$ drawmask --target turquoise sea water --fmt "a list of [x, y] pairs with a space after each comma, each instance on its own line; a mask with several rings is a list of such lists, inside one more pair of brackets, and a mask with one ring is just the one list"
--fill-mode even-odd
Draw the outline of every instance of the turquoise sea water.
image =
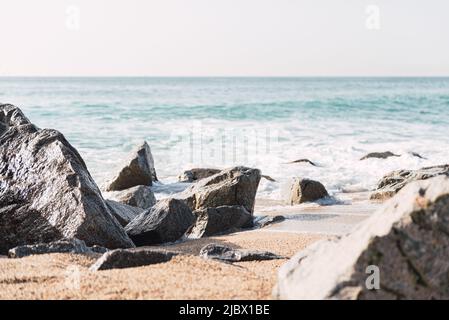
[[[184, 169], [195, 166], [225, 167], [237, 164], [259, 167], [264, 173], [276, 178], [278, 182], [262, 182], [260, 194], [278, 198], [292, 176], [305, 176], [322, 181], [332, 191], [370, 189], [381, 176], [392, 169], [412, 168], [449, 162], [449, 78], [0, 78], [0, 102], [18, 105], [36, 125], [60, 130], [81, 153], [94, 177], [101, 185], [116, 172], [131, 149], [142, 140], [147, 140], [151, 146], [159, 175], [163, 183], [172, 183]], [[360, 157], [368, 152], [389, 150], [398, 153], [401, 157], [379, 160], [358, 161]], [[305, 157], [318, 163], [321, 167], [312, 167], [304, 164], [288, 165], [284, 163]], [[421, 153], [426, 159], [417, 158], [411, 155], [411, 151]]]

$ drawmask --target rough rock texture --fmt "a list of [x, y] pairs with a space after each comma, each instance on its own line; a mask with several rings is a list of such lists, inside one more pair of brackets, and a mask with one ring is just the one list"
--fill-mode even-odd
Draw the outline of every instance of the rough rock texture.
[[127, 164], [123, 167], [119, 173], [106, 188], [107, 191], [118, 191], [141, 185], [145, 185], [147, 186], [152, 185], [152, 181], [157, 181], [156, 171], [154, 167], [154, 162], [150, 147], [146, 142], [145, 142], [133, 152]]
[[252, 219], [252, 215], [242, 206], [222, 206], [215, 208], [210, 208], [194, 211], [196, 218], [195, 224], [187, 231], [186, 236], [191, 239], [197, 239], [203, 237], [214, 235], [241, 228], [249, 228], [253, 226]]
[[[412, 183], [402, 190], [381, 209], [366, 220], [352, 233], [336, 241], [327, 241], [316, 243], [294, 257], [279, 270], [277, 288], [273, 291], [277, 297], [283, 299], [442, 299], [449, 299], [449, 177], [437, 177], [429, 180]], [[369, 290], [366, 284], [375, 285], [375, 281], [369, 277], [377, 274], [368, 266], [377, 266], [380, 275], [379, 290]]]
[[422, 168], [418, 170], [404, 170], [394, 171], [383, 177], [379, 182], [375, 190], [371, 195], [371, 200], [382, 200], [390, 198], [393, 196], [407, 184], [413, 181], [421, 180], [425, 180], [436, 176], [443, 175], [449, 176], [449, 165], [441, 165], [439, 166], [434, 166], [430, 167]]
[[114, 269], [120, 269], [136, 267], [166, 262], [170, 261], [175, 256], [180, 253], [172, 252], [160, 249], [146, 248], [139, 248], [137, 249], [119, 249], [107, 252], [94, 263], [90, 268], [91, 271], [96, 271]]
[[178, 241], [192, 225], [195, 221], [195, 216], [190, 209], [182, 200], [172, 199], [165, 199], [160, 201], [153, 207], [145, 211], [139, 215], [126, 226], [125, 230], [137, 246], [142, 246]]
[[106, 203], [108, 207], [112, 214], [120, 224], [124, 227], [128, 224], [136, 217], [144, 211], [144, 209], [134, 207], [121, 203], [111, 200], [105, 200]]
[[150, 187], [141, 185], [120, 191], [116, 191], [112, 192], [108, 195], [111, 199], [116, 201], [130, 206], [137, 207], [143, 209], [148, 209], [155, 205], [157, 201], [153, 192]]
[[256, 193], [261, 177], [260, 170], [244, 167], [236, 167], [224, 170], [210, 177], [200, 181], [188, 188], [183, 192], [174, 196], [175, 197], [184, 200], [193, 211], [212, 207], [227, 206], [242, 205], [251, 213], [253, 213]]
[[200, 256], [205, 259], [212, 259], [219, 260], [227, 262], [233, 262], [256, 261], [269, 260], [280, 259], [284, 259], [286, 258], [267, 251], [252, 250], [236, 249], [226, 246], [217, 244], [209, 244], [202, 248], [200, 252]]
[[75, 237], [85, 241], [89, 246], [98, 245], [110, 248], [131, 248], [133, 244], [120, 225], [112, 216], [101, 195], [100, 191], [90, 175], [83, 160], [77, 152], [58, 131], [47, 129], [39, 129], [30, 122], [17, 107], [10, 105], [0, 105], [0, 254], [6, 254], [10, 248], [22, 245], [48, 242]]
[[53, 242], [30, 245], [19, 246], [9, 250], [8, 255], [9, 258], [20, 258], [32, 255], [42, 254], [59, 253], [73, 253], [78, 254], [99, 253], [103, 253], [108, 252], [106, 248], [97, 246], [91, 247], [87, 246], [84, 241], [77, 239], [69, 239], [67, 240], [61, 240]]
[[328, 196], [328, 192], [325, 188], [320, 182], [312, 180], [299, 178], [294, 178], [293, 181], [290, 192], [290, 197], [289, 202], [291, 205], [296, 204], [302, 204], [300, 203], [315, 201]]
[[400, 157], [400, 155], [395, 154], [389, 151], [385, 151], [387, 152], [376, 152], [370, 153], [361, 158], [360, 160], [365, 160], [371, 158], [386, 159], [390, 157]]
[[221, 170], [217, 169], [207, 168], [194, 168], [189, 170], [185, 171], [180, 175], [178, 177], [179, 182], [188, 182], [190, 183], [198, 181], [211, 176], [220, 172]]

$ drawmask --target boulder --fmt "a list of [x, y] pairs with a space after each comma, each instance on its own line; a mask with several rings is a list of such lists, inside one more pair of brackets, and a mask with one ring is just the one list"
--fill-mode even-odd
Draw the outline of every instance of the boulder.
[[276, 254], [266, 251], [253, 250], [239, 249], [234, 249], [230, 247], [222, 245], [216, 244], [209, 244], [202, 248], [200, 252], [200, 256], [205, 259], [211, 259], [218, 260], [226, 262], [235, 262], [258, 261], [280, 259], [285, 259], [285, 257], [280, 256]]
[[142, 246], [178, 241], [192, 225], [195, 221], [195, 217], [191, 210], [182, 200], [172, 199], [165, 199], [159, 201], [156, 205], [140, 214], [126, 226], [125, 230], [137, 246]]
[[104, 253], [108, 251], [106, 248], [97, 246], [91, 247], [87, 246], [84, 241], [74, 238], [76, 239], [60, 240], [54, 242], [20, 246], [14, 248], [9, 250], [8, 255], [9, 258], [20, 258], [32, 255], [56, 253], [66, 253], [81, 254], [100, 253]]
[[298, 178], [294, 178], [293, 181], [290, 192], [290, 197], [289, 201], [291, 205], [304, 203], [305, 202], [310, 202], [318, 200], [325, 197], [329, 196], [327, 191], [323, 185], [320, 182], [308, 179]]
[[195, 168], [185, 171], [180, 175], [178, 177], [179, 182], [187, 182], [191, 183], [207, 178], [220, 172], [221, 170], [217, 169], [207, 168]]
[[155, 168], [154, 167], [154, 162], [150, 147], [147, 142], [145, 142], [133, 151], [127, 163], [110, 183], [105, 190], [110, 191], [118, 191], [130, 188], [141, 185], [151, 186], [153, 181], [158, 181]]
[[449, 274], [449, 177], [437, 177], [429, 180], [411, 183], [402, 190], [382, 208], [360, 224], [356, 230], [348, 235], [333, 241], [322, 241], [314, 244], [296, 255], [279, 269], [277, 286], [274, 292], [276, 297], [282, 299], [438, 299], [449, 299], [448, 273]]
[[394, 171], [385, 176], [379, 181], [377, 186], [375, 190], [371, 195], [371, 200], [384, 200], [392, 197], [407, 184], [413, 181], [421, 180], [425, 180], [437, 176], [442, 175], [449, 176], [449, 163], [448, 165], [444, 165], [428, 167], [422, 168], [418, 170], [404, 170]]
[[124, 227], [128, 224], [137, 216], [143, 212], [144, 210], [140, 208], [134, 207], [121, 203], [111, 200], [105, 200], [106, 203], [109, 209], [112, 214], [120, 224]]
[[0, 138], [0, 254], [6, 254], [8, 250], [17, 246], [29, 244], [44, 243], [70, 238], [77, 238], [85, 241], [88, 246], [98, 245], [110, 248], [126, 248], [134, 246], [120, 224], [114, 219], [103, 198], [100, 191], [88, 171], [84, 162], [74, 147], [69, 144], [62, 134], [57, 131], [48, 129], [40, 129], [33, 125], [17, 107], [10, 105], [0, 105], [0, 121], [1, 125]]
[[387, 152], [376, 152], [370, 153], [361, 158], [360, 160], [365, 160], [371, 158], [386, 159], [390, 157], [400, 157], [400, 155], [395, 154], [389, 151], [385, 151]]
[[148, 209], [155, 205], [157, 201], [153, 192], [149, 186], [140, 185], [131, 188], [120, 191], [116, 191], [112, 192], [108, 195], [111, 199], [124, 204], [135, 207], [143, 209]]
[[94, 263], [90, 268], [91, 271], [95, 271], [115, 269], [120, 269], [137, 267], [167, 262], [171, 260], [175, 256], [180, 253], [167, 251], [162, 249], [148, 248], [138, 248], [136, 249], [119, 249], [107, 252]]
[[193, 211], [196, 217], [196, 221], [192, 227], [186, 233], [187, 238], [194, 239], [210, 236], [242, 228], [249, 228], [253, 226], [252, 219], [252, 215], [242, 206], [223, 206], [215, 208], [210, 208]]
[[246, 210], [252, 214], [254, 209], [256, 192], [261, 178], [261, 170], [244, 167], [236, 167], [224, 170], [210, 177], [204, 179], [189, 187], [185, 191], [173, 196], [186, 202], [192, 211], [213, 207], [228, 206], [234, 206], [239, 205], [244, 206]]

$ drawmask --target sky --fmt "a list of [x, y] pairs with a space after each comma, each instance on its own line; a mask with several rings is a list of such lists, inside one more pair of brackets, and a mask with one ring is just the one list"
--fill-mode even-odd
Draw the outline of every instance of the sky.
[[449, 1], [443, 0], [171, 0], [0, 0], [0, 76], [393, 76], [449, 76]]

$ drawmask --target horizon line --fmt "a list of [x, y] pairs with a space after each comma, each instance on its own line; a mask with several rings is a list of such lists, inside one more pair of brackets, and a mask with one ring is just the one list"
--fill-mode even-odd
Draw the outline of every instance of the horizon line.
[[0, 75], [0, 78], [449, 78], [449, 75], [296, 75], [292, 76], [274, 75], [263, 75], [259, 76], [251, 75], [194, 75], [189, 76], [183, 75], [176, 76], [176, 75], [171, 76], [157, 75]]

